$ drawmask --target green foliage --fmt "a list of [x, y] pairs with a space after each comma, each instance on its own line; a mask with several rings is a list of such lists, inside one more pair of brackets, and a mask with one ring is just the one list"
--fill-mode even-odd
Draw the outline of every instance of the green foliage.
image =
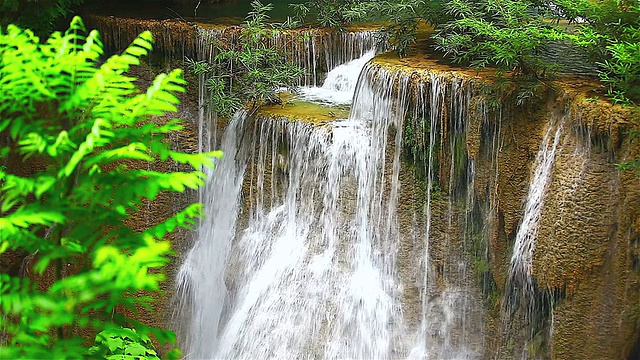
[[349, 8], [345, 10], [345, 17], [353, 22], [365, 22], [375, 20], [384, 24], [381, 28], [382, 32], [388, 35], [388, 40], [390, 44], [401, 56], [405, 55], [410, 46], [416, 42], [418, 35], [418, 27], [421, 21], [431, 24], [437, 24], [445, 21], [445, 14], [443, 10], [442, 2], [429, 0], [385, 0], [383, 1], [364, 1], [354, 2]]
[[[451, 0], [445, 4], [452, 20], [442, 25], [435, 36], [437, 49], [442, 51], [456, 62], [469, 64], [476, 67], [494, 66], [502, 73], [509, 71], [517, 75], [525, 75], [516, 80], [518, 87], [518, 101], [535, 96], [535, 87], [541, 85], [534, 81], [554, 71], [556, 66], [551, 59], [541, 58], [539, 51], [551, 41], [571, 40], [589, 50], [593, 60], [599, 67], [600, 80], [608, 86], [608, 96], [615, 102], [630, 104], [640, 99], [640, 4], [635, 0], [605, 0], [601, 1], [581, 0], [563, 0], [550, 3], [537, 1], [493, 0], [476, 1], [464, 0]], [[553, 19], [580, 22], [565, 31], [551, 25]]]
[[305, 19], [312, 15], [313, 15], [315, 21], [321, 26], [335, 28], [343, 28], [349, 21], [347, 14], [351, 4], [357, 1], [323, 0], [315, 0], [302, 3], [290, 4], [290, 5], [294, 10], [296, 19]]
[[575, 1], [562, 0], [558, 4], [563, 14], [571, 21], [579, 19], [582, 23], [572, 38], [577, 44], [587, 49], [595, 62], [599, 65], [599, 77], [608, 87], [608, 96], [615, 102], [626, 104], [640, 101], [640, 3], [634, 0], [616, 0], [592, 1], [583, 0]]
[[[144, 359], [159, 360], [158, 354], [154, 349], [150, 338], [146, 335], [140, 334], [134, 329], [111, 326], [97, 334], [95, 341], [95, 345], [89, 349], [88, 355], [93, 358], [98, 358], [114, 360], [121, 359]], [[167, 354], [166, 358], [171, 359], [179, 359], [179, 353], [174, 350]]]
[[70, 13], [71, 9], [83, 3], [84, 0], [3, 0], [0, 3], [0, 26], [5, 26], [12, 23], [22, 27], [29, 28], [38, 34], [42, 35], [50, 33], [52, 31], [57, 20], [62, 19]]
[[[48, 289], [23, 278], [0, 274], [0, 317], [6, 342], [0, 345], [0, 353], [6, 358], [81, 358], [86, 356], [87, 347], [83, 339], [72, 335], [82, 328], [99, 332], [112, 323], [121, 326], [132, 326], [141, 337], [151, 334], [160, 342], [175, 341], [172, 332], [146, 326], [119, 313], [121, 309], [149, 308], [152, 299], [145, 295], [159, 291], [159, 282], [164, 279], [162, 269], [171, 253], [169, 242], [162, 239], [176, 228], [193, 226], [200, 211], [200, 204], [194, 204], [145, 231], [136, 231], [127, 225], [127, 221], [145, 201], [153, 201], [160, 192], [181, 192], [188, 188], [195, 189], [204, 182], [200, 166], [212, 166], [210, 156], [220, 156], [218, 152], [207, 154], [187, 154], [171, 150], [166, 134], [181, 128], [177, 119], [160, 124], [148, 118], [176, 111], [177, 93], [185, 90], [180, 70], [158, 75], [145, 93], [140, 93], [126, 72], [151, 50], [152, 35], [148, 32], [143, 33], [121, 54], [102, 61], [103, 48], [95, 29], [87, 35], [81, 20], [75, 17], [65, 34], [55, 32], [44, 43], [30, 31], [11, 25], [0, 31], [0, 130], [9, 141], [0, 147], [3, 160], [18, 159], [35, 164], [30, 175], [8, 167], [0, 169], [0, 253], [12, 248], [37, 255], [33, 269], [36, 274], [52, 273], [56, 280]], [[171, 161], [191, 165], [196, 171], [165, 173], [148, 170], [148, 162]]]
[[[455, 0], [439, 1], [417, 0], [344, 0], [310, 0], [302, 4], [293, 5], [301, 19], [313, 14], [320, 25], [341, 28], [353, 22], [380, 22], [392, 45], [402, 57], [415, 42], [418, 32], [418, 24], [423, 21], [436, 26], [436, 33], [433, 37], [435, 49], [442, 52], [455, 62], [479, 68], [496, 67], [500, 78], [507, 72], [516, 77], [498, 79], [503, 84], [491, 95], [495, 100], [516, 93], [519, 104], [536, 97], [543, 86], [539, 81], [555, 73], [559, 66], [554, 59], [544, 58], [541, 51], [552, 42], [569, 40], [589, 50], [595, 63], [599, 68], [599, 77], [608, 88], [608, 96], [615, 102], [629, 105], [640, 101], [640, 3], [636, 0], [564, 0], [549, 2], [534, 0], [521, 1], [513, 0]], [[561, 29], [555, 21], [566, 21], [578, 23]]]
[[199, 61], [188, 60], [189, 69], [199, 75], [205, 75], [207, 79], [207, 88], [211, 97], [210, 102], [216, 112], [223, 116], [228, 116], [246, 106], [251, 115], [262, 105], [266, 103], [279, 103], [278, 89], [284, 87], [293, 87], [296, 81], [304, 74], [301, 68], [292, 64], [285, 59], [281, 50], [269, 46], [265, 40], [276, 35], [282, 29], [274, 24], [267, 24], [268, 16], [268, 11], [272, 9], [271, 4], [264, 5], [258, 0], [251, 2], [253, 9], [249, 14], [244, 25], [239, 30], [238, 36], [227, 37], [216, 39], [214, 45], [217, 53], [210, 63]]
[[640, 100], [640, 41], [635, 43], [614, 43], [607, 46], [606, 49], [611, 57], [600, 63], [603, 69], [599, 73], [600, 79], [609, 86], [608, 94], [614, 102], [629, 104]]
[[369, 23], [374, 22], [383, 24], [380, 29], [390, 44], [400, 55], [404, 55], [411, 45], [415, 43], [418, 35], [418, 26], [421, 21], [431, 24], [436, 24], [444, 21], [441, 1], [419, 0], [379, 0], [347, 1], [325, 0], [317, 1], [313, 0], [305, 3], [292, 5], [295, 9], [299, 18], [306, 18], [311, 14], [315, 15], [315, 21], [323, 26], [342, 29], [345, 25], [353, 23]]
[[503, 72], [509, 71], [519, 74], [529, 74], [542, 78], [552, 67], [540, 57], [539, 50], [553, 40], [560, 40], [564, 38], [563, 33], [543, 20], [533, 3], [527, 1], [501, 0], [472, 1], [468, 0], [449, 0], [445, 6], [452, 20], [442, 25], [435, 36], [436, 48], [460, 63], [468, 63], [472, 66], [480, 68], [493, 65]]

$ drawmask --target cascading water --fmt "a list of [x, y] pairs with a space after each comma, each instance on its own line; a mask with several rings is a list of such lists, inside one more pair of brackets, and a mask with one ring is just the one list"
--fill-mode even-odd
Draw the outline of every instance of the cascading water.
[[[357, 59], [364, 59], [362, 64], [379, 52], [386, 48], [385, 41], [381, 39], [378, 31], [372, 30], [349, 32], [335, 32], [316, 29], [305, 29], [276, 32], [274, 36], [265, 39], [267, 45], [281, 50], [285, 59], [305, 70], [305, 76], [299, 81], [299, 85], [307, 87], [316, 87], [322, 76], [337, 67]], [[207, 28], [197, 27], [197, 52], [201, 60], [210, 60], [215, 54], [215, 39], [226, 38], [231, 41], [239, 35], [240, 27], [226, 27]], [[351, 73], [352, 81], [341, 86], [354, 86], [359, 72]], [[373, 55], [369, 55], [373, 50]]]
[[374, 47], [360, 57], [338, 66], [328, 73], [327, 77], [321, 87], [309, 86], [300, 88], [300, 96], [306, 100], [314, 101], [336, 105], [341, 105], [350, 104], [352, 100], [359, 75], [365, 64], [375, 56], [376, 52]]
[[[222, 149], [227, 155], [217, 167], [207, 185], [206, 218], [198, 230], [199, 239], [185, 260], [178, 279], [183, 306], [191, 319], [185, 331], [186, 354], [191, 358], [246, 359], [266, 358], [287, 359], [321, 358], [328, 359], [393, 359], [476, 358], [483, 331], [473, 324], [479, 324], [473, 291], [459, 284], [459, 276], [437, 275], [430, 261], [430, 242], [440, 240], [431, 233], [430, 202], [437, 145], [444, 138], [438, 124], [453, 111], [445, 105], [445, 95], [452, 92], [447, 82], [433, 74], [428, 88], [417, 89], [409, 83], [410, 76], [390, 72], [375, 66], [366, 66], [360, 77], [349, 119], [334, 121], [329, 128], [317, 128], [309, 124], [268, 119], [245, 125], [240, 118], [233, 121], [224, 135]], [[426, 209], [419, 207], [407, 214], [400, 199], [406, 195], [401, 178], [404, 118], [425, 115], [430, 117]], [[335, 69], [336, 73], [359, 71], [365, 61], [359, 60]], [[426, 226], [426, 236], [416, 235], [415, 226]], [[413, 219], [411, 229], [406, 226], [406, 217]]]
[[372, 49], [376, 49], [378, 53], [387, 49], [387, 40], [382, 33], [376, 30], [362, 30], [364, 31], [334, 32], [330, 32], [323, 37], [324, 60], [328, 71], [332, 70], [337, 67], [350, 61], [362, 57]]
[[205, 216], [198, 228], [197, 234], [198, 240], [188, 254], [177, 275], [176, 286], [183, 300], [179, 309], [179, 316], [189, 318], [186, 339], [187, 355], [191, 358], [210, 358], [217, 347], [217, 335], [221, 317], [228, 296], [224, 279], [224, 275], [231, 244], [236, 232], [236, 221], [240, 207], [240, 194], [246, 163], [243, 159], [244, 153], [240, 135], [245, 127], [245, 115], [239, 112], [233, 119], [226, 129], [221, 148], [225, 151], [225, 155], [220, 161], [216, 161], [215, 173], [211, 169], [207, 170], [208, 181], [200, 196], [203, 203], [207, 204]]

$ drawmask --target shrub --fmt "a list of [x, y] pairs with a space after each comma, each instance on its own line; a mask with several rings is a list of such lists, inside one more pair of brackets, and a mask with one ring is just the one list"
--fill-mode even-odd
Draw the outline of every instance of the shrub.
[[572, 37], [573, 41], [588, 50], [592, 58], [599, 66], [599, 77], [608, 86], [608, 94], [615, 102], [628, 103], [640, 101], [640, 3], [635, 0], [614, 0], [592, 1], [583, 0], [575, 1], [564, 0], [557, 3], [561, 14], [570, 20], [580, 22], [578, 30]]
[[347, 24], [358, 23], [379, 23], [382, 35], [380, 41], [387, 41], [402, 57], [417, 40], [419, 22], [425, 22], [431, 24], [438, 24], [446, 19], [441, 1], [423, 0], [384, 0], [344, 1], [324, 0], [314, 1], [291, 5], [296, 9], [297, 18], [305, 18], [311, 14], [315, 14], [315, 21], [323, 26], [343, 29]]
[[525, 74], [543, 78], [553, 65], [543, 60], [539, 54], [539, 50], [553, 40], [560, 40], [564, 38], [563, 33], [545, 21], [539, 14], [535, 5], [531, 2], [510, 0], [503, 1], [493, 0], [480, 1], [460, 0], [446, 1], [445, 7], [452, 19], [439, 27], [435, 36], [436, 48], [459, 63], [468, 63], [472, 66], [482, 68], [488, 66], [495, 66], [502, 72], [511, 71], [517, 74]]
[[0, 4], [0, 26], [5, 26], [10, 23], [29, 28], [38, 34], [49, 34], [53, 29], [58, 20], [63, 19], [71, 12], [71, 9], [82, 4], [85, 0], [3, 0]]

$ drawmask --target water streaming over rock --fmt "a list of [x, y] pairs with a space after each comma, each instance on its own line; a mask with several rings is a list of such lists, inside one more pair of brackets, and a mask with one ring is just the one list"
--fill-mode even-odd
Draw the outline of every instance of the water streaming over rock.
[[[377, 30], [349, 31], [333, 31], [322, 29], [311, 28], [307, 29], [285, 30], [276, 32], [273, 36], [265, 39], [268, 46], [281, 50], [285, 59], [305, 70], [305, 77], [300, 79], [299, 86], [316, 86], [321, 83], [324, 75], [328, 72], [341, 65], [362, 57], [366, 54], [379, 52], [386, 49], [386, 43]], [[225, 38], [232, 39], [238, 36], [241, 27], [198, 28], [198, 48], [201, 59], [210, 60], [215, 54], [215, 39]], [[356, 86], [354, 81], [351, 86]]]
[[[240, 135], [245, 126], [246, 118], [243, 113], [239, 113], [232, 120], [225, 131], [221, 148], [226, 150], [225, 156], [215, 164], [215, 174], [211, 169], [207, 170], [208, 180], [201, 192], [200, 199], [206, 205], [206, 213], [197, 230], [197, 241], [187, 255], [178, 273], [176, 283], [178, 293], [182, 296], [178, 316], [187, 319], [185, 333], [189, 335], [184, 340], [190, 358], [197, 359], [210, 358], [217, 348], [218, 330], [222, 313], [228, 296], [224, 275], [232, 242], [236, 233], [236, 224], [241, 204], [241, 190], [246, 164], [244, 147]], [[215, 176], [222, 173], [225, 176]]]
[[553, 170], [556, 152], [563, 128], [563, 120], [551, 121], [544, 136], [536, 158], [535, 166], [529, 186], [523, 217], [517, 233], [511, 258], [508, 279], [508, 286], [520, 288], [519, 294], [509, 294], [525, 301], [532, 301], [535, 292], [534, 283], [532, 277], [532, 268], [539, 222], [544, 204], [545, 193]]
[[[155, 39], [154, 52], [163, 54], [167, 63], [173, 60], [182, 60], [186, 57], [202, 60], [210, 60], [218, 53], [215, 49], [216, 40], [225, 39], [233, 41], [239, 34], [241, 26], [226, 26], [196, 23], [174, 20], [145, 20], [107, 16], [93, 15], [87, 17], [88, 26], [97, 28], [108, 51], [118, 52], [127, 47], [137, 35], [146, 30], [151, 31]], [[347, 31], [342, 31], [314, 28], [303, 28], [277, 31], [273, 36], [265, 39], [267, 46], [281, 49], [285, 58], [305, 70], [305, 74], [298, 84], [302, 86], [315, 86], [321, 83], [327, 73], [338, 66], [361, 57], [374, 48], [377, 53], [386, 50], [388, 46], [386, 39], [379, 31], [370, 29]]]
[[[268, 40], [272, 46], [286, 46], [288, 58], [308, 70], [299, 96], [308, 100], [343, 106], [352, 102], [350, 117], [320, 126], [265, 117], [246, 119], [239, 115], [228, 125], [220, 145], [227, 155], [219, 164], [200, 199], [207, 205], [207, 216], [198, 230], [198, 240], [186, 258], [178, 278], [181, 300], [182, 344], [189, 358], [245, 359], [267, 358], [284, 359], [474, 359], [497, 355], [534, 354], [526, 349], [544, 324], [525, 325], [531, 316], [545, 320], [549, 310], [529, 307], [523, 320], [513, 318], [515, 300], [545, 296], [535, 289], [532, 271], [535, 243], [547, 187], [565, 120], [551, 116], [534, 163], [524, 210], [519, 216], [516, 209], [508, 214], [513, 225], [506, 225], [500, 202], [500, 171], [504, 171], [502, 108], [489, 110], [473, 77], [446, 72], [394, 70], [370, 61], [377, 49], [364, 38], [342, 46], [351, 47], [341, 55], [332, 50], [333, 35], [319, 32], [294, 41], [285, 33]], [[504, 279], [496, 279], [491, 257], [506, 226], [512, 226], [515, 243]], [[229, 29], [202, 29], [197, 51], [205, 61], [214, 54], [209, 39], [228, 35]], [[214, 142], [216, 118], [206, 111], [200, 111], [201, 149], [205, 149]], [[507, 286], [506, 307], [497, 305], [495, 286]], [[502, 330], [488, 329], [488, 319], [499, 322]], [[317, 87], [322, 72], [332, 68], [321, 87]], [[487, 339], [487, 332], [500, 333], [499, 339]], [[486, 314], [487, 304], [499, 314]], [[523, 321], [522, 325], [508, 325], [509, 321]]]
[[323, 40], [323, 49], [325, 56], [326, 69], [329, 71], [337, 67], [350, 61], [361, 57], [374, 48], [378, 53], [388, 49], [387, 41], [384, 35], [380, 32], [376, 30], [363, 30], [361, 31], [334, 31], [327, 33]]
[[[435, 73], [424, 83], [411, 83], [411, 75], [367, 65], [360, 76], [350, 117], [320, 128], [304, 123], [262, 119], [241, 129], [230, 124], [221, 147], [232, 160], [224, 160], [213, 174], [207, 189], [216, 193], [203, 198], [209, 209], [197, 243], [181, 269], [182, 301], [191, 312], [186, 348], [189, 358], [251, 359], [259, 358], [396, 359], [478, 358], [482, 353], [481, 309], [477, 289], [470, 285], [464, 258], [464, 242], [445, 238], [447, 231], [460, 234], [457, 223], [467, 212], [440, 198], [433, 203], [437, 158], [445, 142], [463, 153], [471, 87], [461, 80], [446, 79]], [[420, 189], [417, 172], [406, 179], [403, 158], [405, 118], [415, 121], [427, 117], [430, 131], [422, 132], [419, 146], [424, 150], [426, 185]], [[452, 160], [449, 184], [460, 184], [460, 198], [468, 199], [466, 187], [474, 176], [464, 155]], [[432, 226], [434, 207], [446, 224]], [[203, 247], [219, 253], [208, 263]], [[229, 140], [237, 138], [242, 133], [243, 145]], [[198, 277], [193, 273], [206, 274], [210, 281]], [[215, 213], [224, 213], [222, 220], [217, 222]], [[235, 222], [224, 220], [237, 216]]]
[[376, 50], [373, 48], [360, 57], [338, 66], [328, 73], [327, 77], [321, 87], [313, 86], [306, 86], [299, 89], [301, 97], [307, 100], [336, 105], [341, 105], [350, 104], [352, 100], [359, 75], [367, 62], [375, 56]]

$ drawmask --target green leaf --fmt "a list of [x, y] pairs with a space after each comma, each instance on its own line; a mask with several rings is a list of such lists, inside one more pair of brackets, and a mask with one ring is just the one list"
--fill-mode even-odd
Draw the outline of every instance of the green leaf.
[[134, 356], [141, 356], [139, 357], [145, 356], [147, 351], [145, 347], [138, 343], [132, 343], [125, 347], [125, 354], [131, 355]]

